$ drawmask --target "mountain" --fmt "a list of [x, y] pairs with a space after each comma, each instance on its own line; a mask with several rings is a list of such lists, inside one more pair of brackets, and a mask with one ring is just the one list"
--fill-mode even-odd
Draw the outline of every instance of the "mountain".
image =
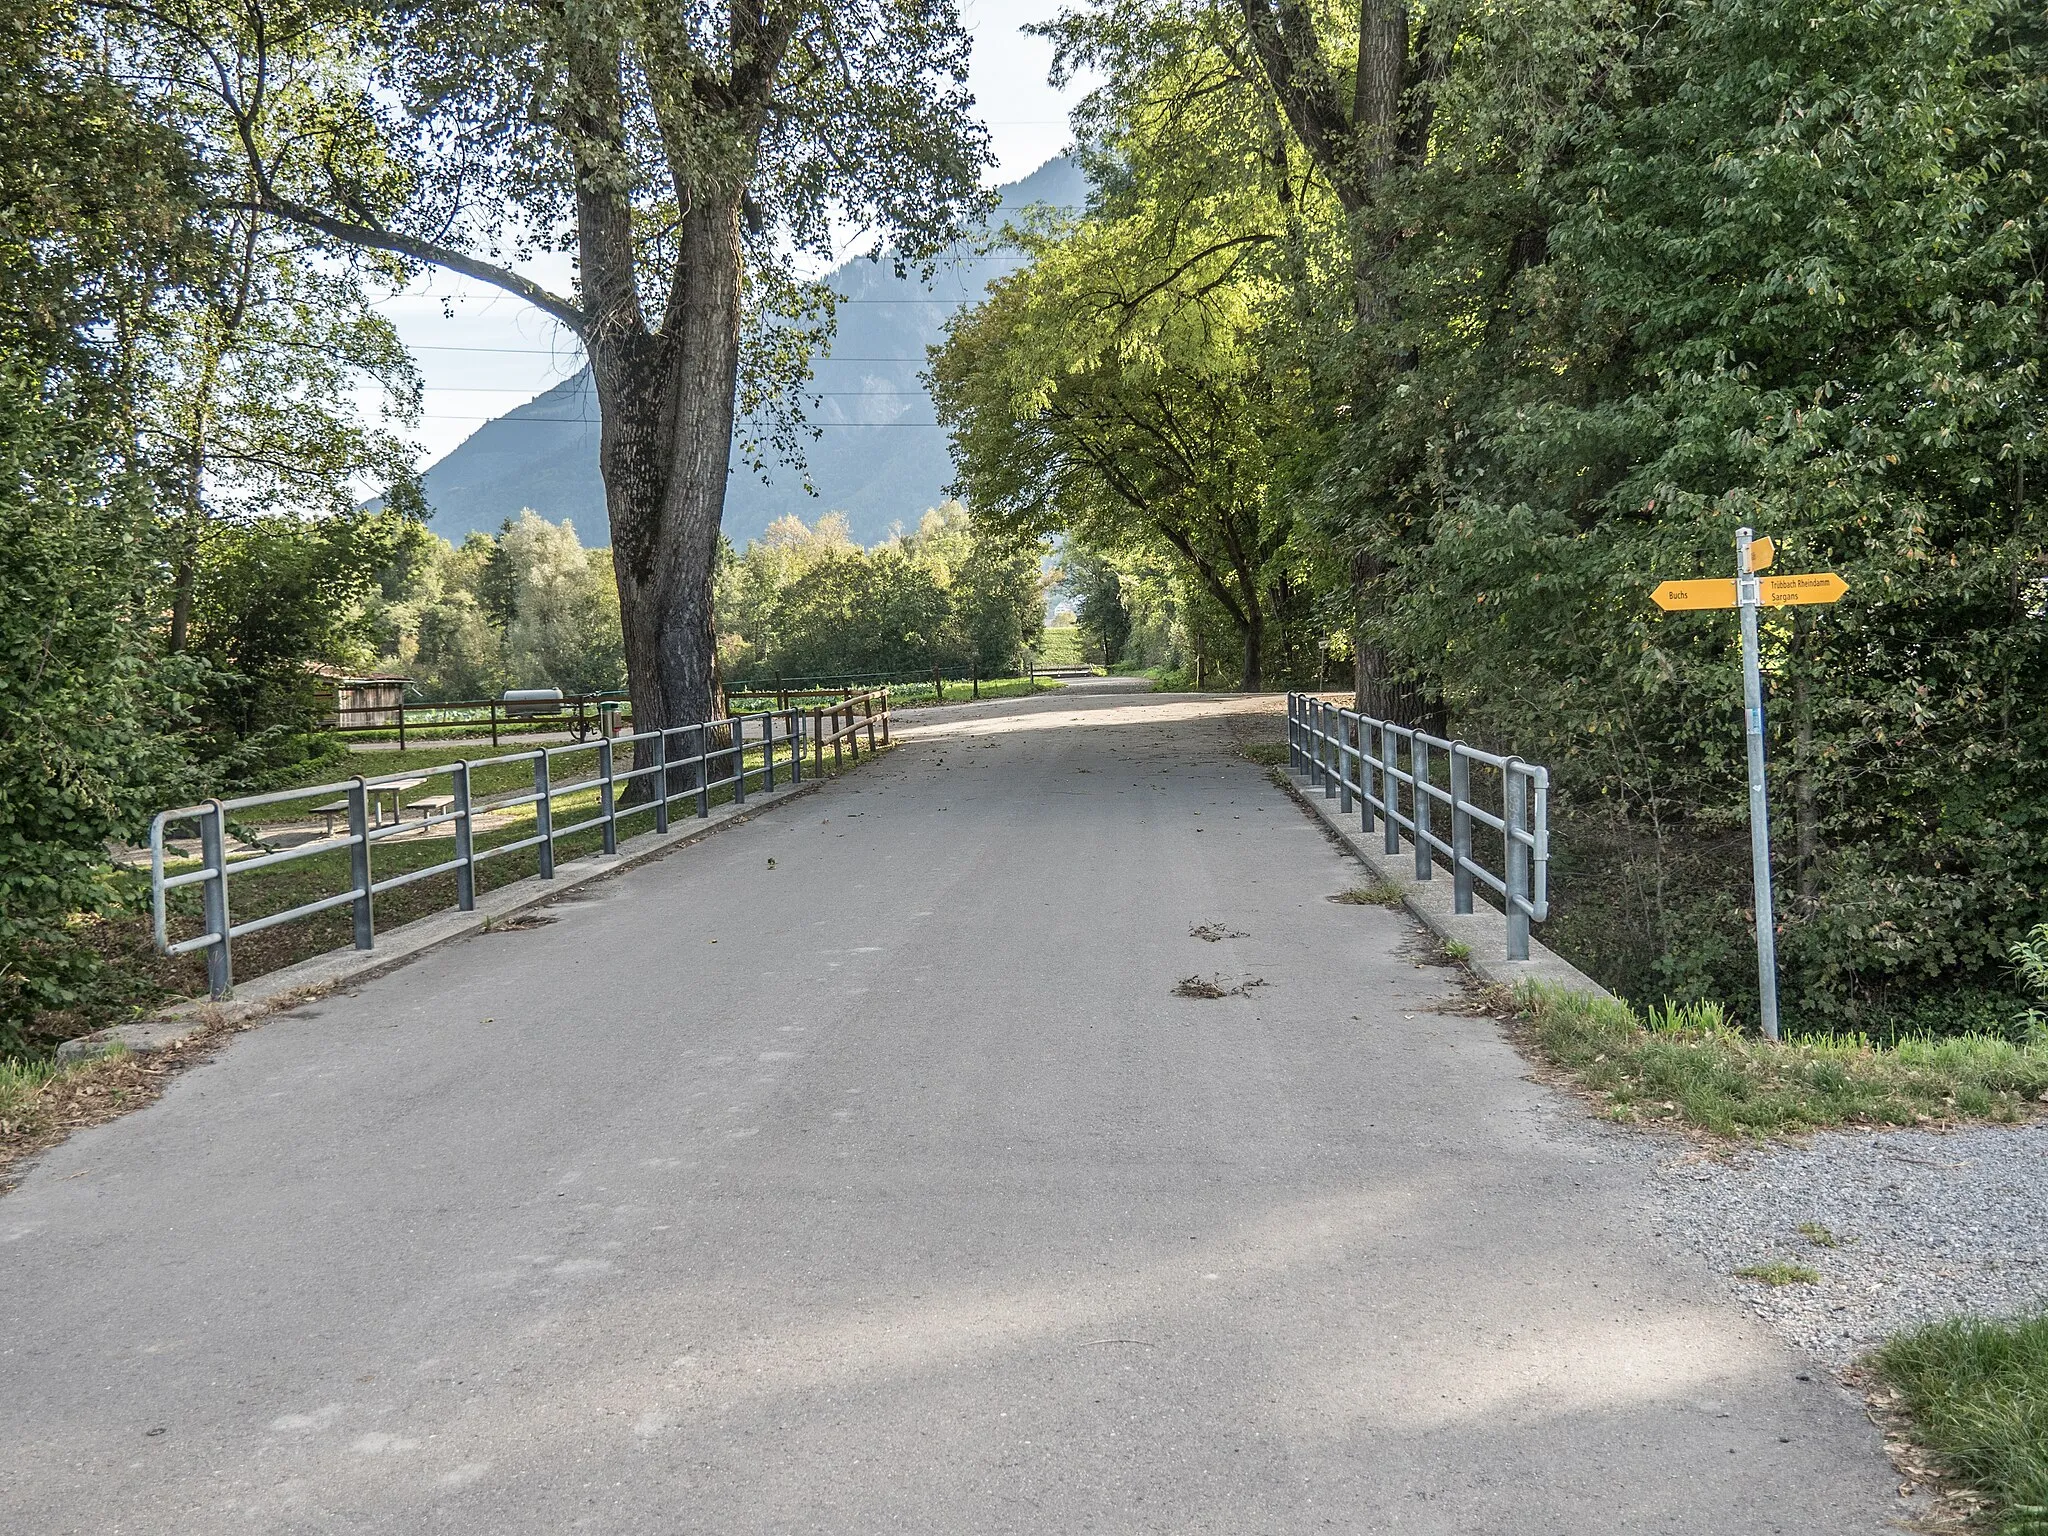
[[[723, 531], [738, 545], [758, 535], [777, 517], [792, 511], [810, 522], [829, 510], [846, 513], [855, 538], [873, 543], [899, 520], [911, 526], [954, 476], [947, 443], [919, 374], [953, 311], [980, 298], [989, 280], [1014, 270], [1022, 258], [1012, 253], [978, 254], [961, 248], [941, 262], [928, 283], [899, 277], [887, 263], [856, 258], [826, 279], [842, 299], [832, 346], [814, 362], [815, 406], [806, 412], [820, 434], [804, 440], [803, 454], [816, 497], [805, 494], [801, 472], [770, 461], [767, 480], [736, 459], [728, 487]], [[607, 520], [597, 465], [598, 410], [588, 370], [485, 425], [424, 473], [432, 530], [458, 544], [469, 531], [493, 532], [527, 506], [554, 522], [570, 517], [587, 541], [602, 541]], [[1086, 180], [1075, 162], [1062, 156], [1001, 190], [996, 226], [1036, 203], [1077, 210], [1085, 203]]]

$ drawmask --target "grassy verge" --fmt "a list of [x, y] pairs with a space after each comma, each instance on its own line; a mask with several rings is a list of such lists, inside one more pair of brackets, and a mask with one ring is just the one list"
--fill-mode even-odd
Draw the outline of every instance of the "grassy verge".
[[1651, 1010], [1647, 1017], [1622, 1002], [1526, 983], [1513, 994], [1514, 1011], [1529, 1043], [1616, 1122], [1671, 1122], [1727, 1138], [1769, 1136], [1844, 1125], [1917, 1126], [2020, 1120], [2048, 1093], [2048, 1047], [1976, 1034], [1900, 1042], [1882, 1048], [1859, 1036], [1808, 1036], [1773, 1045], [1735, 1031], [1712, 1005]]
[[1957, 1319], [1922, 1328], [1892, 1339], [1869, 1359], [1870, 1369], [1894, 1394], [1911, 1422], [1914, 1438], [1936, 1456], [1946, 1471], [1985, 1500], [1986, 1525], [2006, 1536], [2044, 1536], [2048, 1531], [2048, 1315], [2012, 1322]]
[[[1018, 677], [1014, 678], [980, 680], [978, 697], [981, 701], [1029, 696], [1056, 690], [1063, 685], [1059, 681], [1041, 678]], [[892, 710], [923, 708], [941, 702], [931, 684], [891, 685], [890, 692]], [[949, 679], [945, 684], [943, 702], [948, 705], [976, 701], [974, 683]]]

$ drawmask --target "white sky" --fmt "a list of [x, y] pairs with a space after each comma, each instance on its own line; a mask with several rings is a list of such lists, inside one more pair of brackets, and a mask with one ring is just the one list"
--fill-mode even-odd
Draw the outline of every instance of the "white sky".
[[[413, 433], [423, 446], [422, 467], [447, 454], [484, 422], [530, 400], [575, 373], [583, 361], [575, 338], [555, 321], [497, 289], [442, 273], [428, 273], [380, 307], [390, 316], [419, 367], [425, 386], [424, 418]], [[990, 129], [996, 161], [988, 179], [991, 185], [1017, 180], [1062, 151], [1070, 141], [1065, 113], [1083, 91], [1055, 92], [1046, 82], [1052, 49], [1042, 40], [1021, 35], [1020, 26], [1056, 15], [1061, 0], [961, 0], [962, 15], [975, 41], [970, 79], [979, 114]], [[566, 292], [572, 278], [568, 258], [556, 256], [529, 265], [532, 275]]]

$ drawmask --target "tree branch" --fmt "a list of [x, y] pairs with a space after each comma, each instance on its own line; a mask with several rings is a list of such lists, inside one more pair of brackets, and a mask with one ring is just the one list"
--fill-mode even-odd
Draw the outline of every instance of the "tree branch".
[[515, 272], [444, 245], [373, 226], [336, 218], [260, 186], [254, 204], [231, 204], [226, 207], [271, 214], [359, 248], [387, 251], [488, 283], [525, 300], [570, 327], [580, 338], [586, 335], [591, 318], [572, 301]]

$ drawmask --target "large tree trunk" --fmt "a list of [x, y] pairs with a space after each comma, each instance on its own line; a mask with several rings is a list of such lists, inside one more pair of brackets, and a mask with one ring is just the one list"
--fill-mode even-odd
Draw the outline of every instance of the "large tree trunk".
[[1254, 600], [1247, 607], [1247, 620], [1242, 631], [1244, 652], [1240, 689], [1252, 694], [1261, 690], [1263, 681], [1262, 664], [1265, 618], [1263, 610]]
[[735, 192], [722, 208], [700, 207], [686, 219], [682, 235], [686, 288], [660, 335], [592, 336], [590, 351], [601, 410], [600, 467], [606, 492], [635, 730], [670, 728], [713, 719], [718, 711], [714, 680], [713, 575], [727, 481], [738, 361], [741, 265], [739, 197]]

